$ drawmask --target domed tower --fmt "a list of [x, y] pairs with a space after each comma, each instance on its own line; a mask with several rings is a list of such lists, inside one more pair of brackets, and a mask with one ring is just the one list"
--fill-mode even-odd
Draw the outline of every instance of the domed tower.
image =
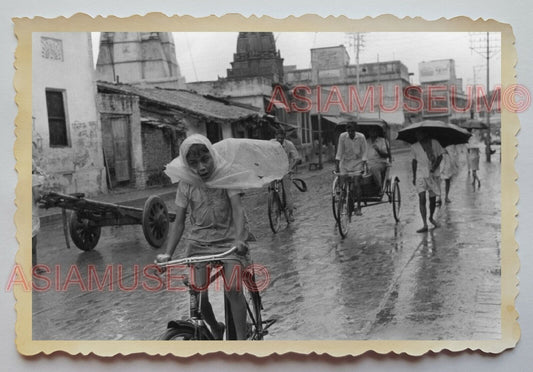
[[100, 36], [100, 45], [96, 69], [96, 76], [98, 80], [114, 82], [121, 82], [144, 86], [155, 86], [180, 89], [185, 87], [185, 81], [180, 72], [176, 57], [174, 41], [171, 33], [165, 32], [103, 32]]
[[237, 51], [234, 55], [234, 60], [231, 64], [232, 68], [227, 70], [227, 75], [228, 79], [233, 79], [262, 76], [270, 78], [273, 83], [283, 83], [283, 60], [276, 48], [274, 36], [272, 32], [240, 32], [238, 36], [237, 45]]

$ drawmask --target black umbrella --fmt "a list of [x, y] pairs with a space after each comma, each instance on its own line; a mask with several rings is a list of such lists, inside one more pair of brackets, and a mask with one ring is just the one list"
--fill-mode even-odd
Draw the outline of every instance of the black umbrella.
[[488, 128], [487, 124], [479, 120], [475, 119], [470, 119], [460, 124], [461, 129], [462, 128], [469, 129], [486, 129]]
[[431, 138], [436, 140], [444, 147], [451, 145], [468, 143], [471, 134], [467, 131], [453, 124], [448, 124], [440, 121], [430, 120], [424, 120], [424, 121], [412, 124], [405, 128], [400, 130], [397, 138], [411, 144], [417, 142], [416, 133], [419, 129], [423, 131]]

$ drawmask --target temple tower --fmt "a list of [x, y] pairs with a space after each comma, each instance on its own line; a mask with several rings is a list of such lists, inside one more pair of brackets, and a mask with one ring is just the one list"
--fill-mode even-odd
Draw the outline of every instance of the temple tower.
[[276, 48], [274, 36], [272, 32], [240, 32], [238, 36], [237, 45], [237, 51], [234, 55], [234, 60], [231, 64], [232, 68], [227, 70], [227, 75], [228, 79], [234, 79], [263, 76], [271, 79], [273, 83], [283, 83], [283, 60], [280, 56], [280, 52]]
[[143, 86], [155, 86], [167, 88], [185, 89], [185, 79], [181, 76], [176, 57], [174, 41], [171, 33], [167, 32], [102, 32], [100, 38], [100, 45], [96, 69], [96, 76], [98, 80], [113, 82], [120, 82]]

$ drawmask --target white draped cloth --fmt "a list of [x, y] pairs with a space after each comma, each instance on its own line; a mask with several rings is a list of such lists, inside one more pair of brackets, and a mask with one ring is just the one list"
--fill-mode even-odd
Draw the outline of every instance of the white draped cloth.
[[[269, 141], [261, 140], [227, 138], [213, 145], [205, 136], [195, 134], [186, 138], [181, 145], [179, 156], [167, 164], [165, 171], [173, 183], [180, 181], [196, 186], [204, 185], [209, 188], [238, 189], [260, 188], [276, 179], [281, 179], [288, 171], [288, 160], [287, 155], [281, 144]], [[192, 144], [202, 144], [206, 146], [214, 160], [215, 169], [209, 180], [203, 181], [199, 176], [192, 172], [186, 161], [186, 156]]]

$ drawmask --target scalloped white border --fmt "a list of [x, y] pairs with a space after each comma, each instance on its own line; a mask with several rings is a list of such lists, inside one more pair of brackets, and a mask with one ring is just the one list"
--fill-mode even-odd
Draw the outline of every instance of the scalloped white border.
[[[390, 31], [449, 31], [463, 32], [489, 31], [502, 32], [502, 87], [516, 83], [514, 67], [517, 58], [511, 26], [492, 20], [472, 20], [466, 17], [444, 18], [430, 21], [417, 17], [400, 18], [390, 15], [355, 20], [342, 16], [324, 18], [316, 15], [292, 16], [282, 19], [252, 16], [247, 18], [237, 14], [197, 18], [189, 16], [169, 16], [159, 13], [150, 13], [144, 16], [135, 15], [127, 18], [109, 17], [94, 17], [79, 13], [69, 18], [61, 17], [51, 19], [41, 18], [13, 18], [18, 45], [15, 55], [15, 71], [14, 83], [18, 113], [16, 121], [14, 154], [17, 162], [16, 167], [19, 177], [16, 192], [17, 211], [15, 215], [16, 236], [20, 246], [15, 261], [22, 266], [26, 277], [30, 277], [29, 257], [31, 208], [30, 181], [26, 175], [30, 174], [31, 146], [31, 32], [38, 31], [70, 32], [151, 30], [164, 31], [307, 31]], [[517, 115], [502, 109], [502, 163], [501, 172], [502, 234], [501, 257], [502, 339], [489, 341], [479, 340], [457, 341], [450, 340], [428, 341], [387, 340], [379, 341], [275, 341], [251, 342], [247, 341], [187, 343], [171, 343], [156, 341], [32, 341], [31, 293], [16, 285], [14, 292], [17, 302], [16, 343], [18, 351], [24, 355], [49, 354], [60, 351], [73, 355], [87, 355], [92, 354], [109, 357], [121, 354], [145, 353], [151, 355], [171, 355], [183, 357], [221, 352], [228, 354], [250, 354], [260, 357], [276, 354], [280, 355], [289, 353], [329, 355], [335, 357], [360, 355], [370, 350], [380, 354], [392, 353], [419, 356], [431, 351], [438, 352], [442, 350], [459, 351], [469, 349], [492, 353], [499, 353], [516, 345], [520, 336], [515, 300], [518, 293], [517, 273], [519, 268], [518, 245], [513, 237], [518, 223], [516, 206], [519, 196], [514, 160], [517, 155], [517, 142], [516, 135], [520, 127]]]

